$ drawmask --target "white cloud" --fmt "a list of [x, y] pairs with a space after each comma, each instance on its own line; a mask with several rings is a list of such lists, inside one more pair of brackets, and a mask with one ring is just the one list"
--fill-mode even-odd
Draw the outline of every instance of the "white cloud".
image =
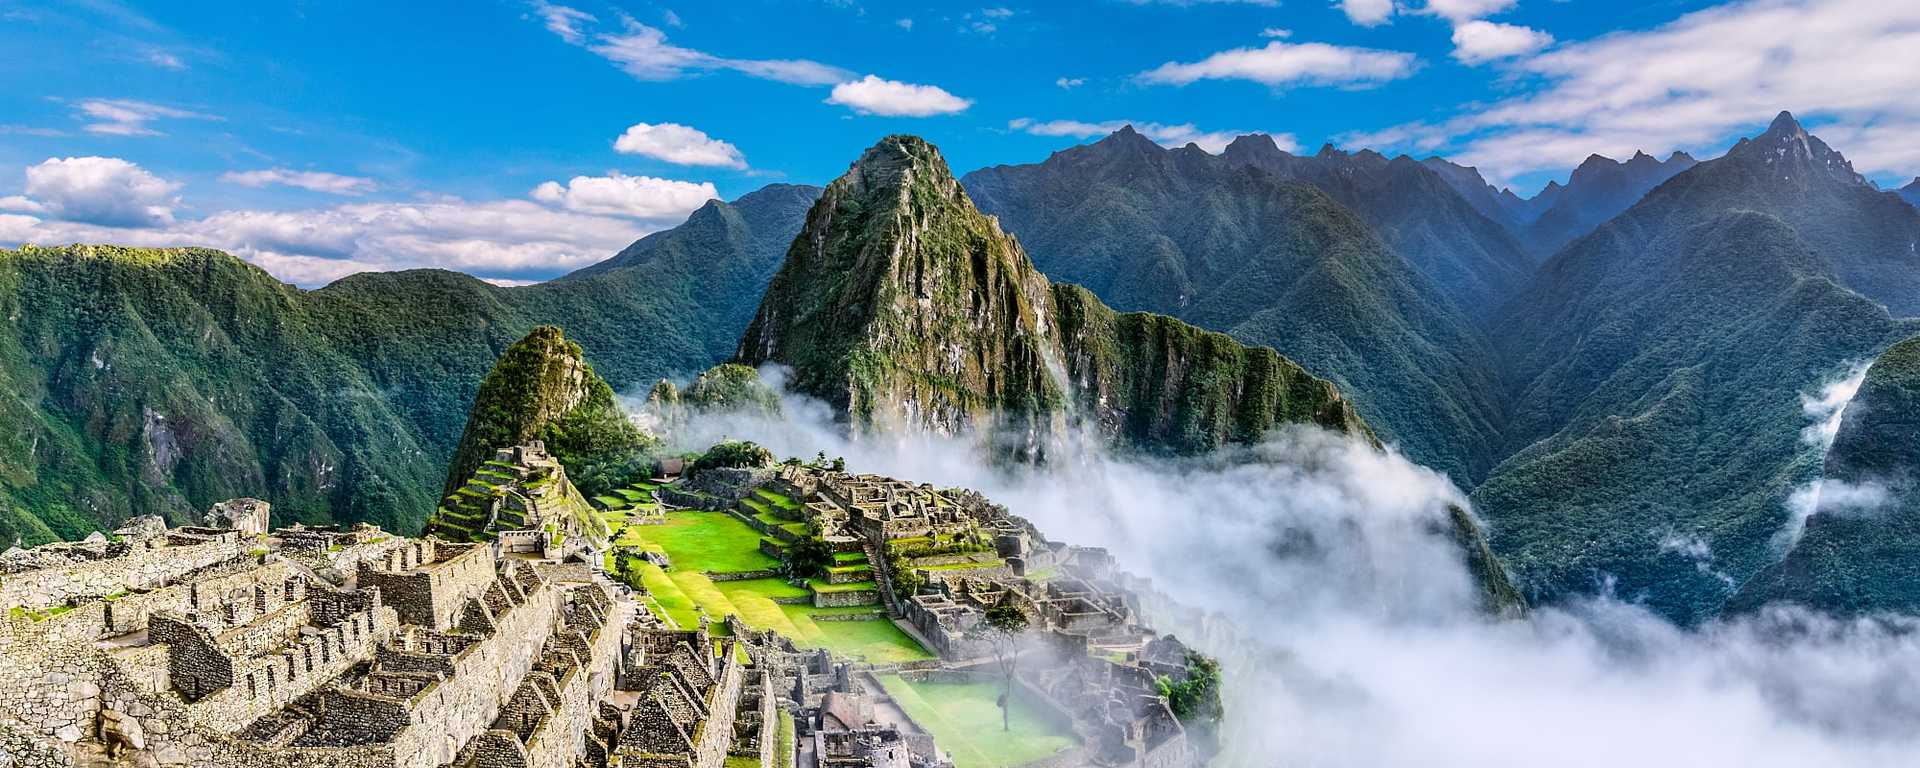
[[733, 144], [712, 138], [703, 132], [688, 126], [672, 123], [651, 124], [637, 123], [628, 128], [614, 143], [615, 151], [624, 154], [636, 154], [682, 165], [713, 166], [741, 169], [748, 167], [743, 155]]
[[987, 18], [1003, 19], [1012, 17], [1015, 12], [1009, 8], [1003, 7], [994, 7], [981, 10], [981, 14]]
[[1441, 17], [1457, 24], [1501, 13], [1515, 6], [1518, 0], [1428, 0], [1421, 12]]
[[599, 34], [587, 48], [612, 62], [637, 79], [653, 81], [677, 79], [690, 73], [719, 70], [737, 72], [758, 78], [799, 85], [820, 86], [843, 82], [852, 76], [848, 71], [814, 61], [795, 59], [740, 59], [723, 57], [670, 44], [661, 30], [631, 21], [628, 30], [620, 34]]
[[623, 217], [586, 215], [521, 200], [476, 201], [444, 200], [430, 203], [359, 203], [327, 208], [286, 211], [231, 210], [163, 227], [113, 227], [0, 215], [0, 238], [12, 243], [111, 243], [155, 247], [198, 246], [220, 249], [253, 262], [283, 280], [314, 287], [356, 272], [428, 268], [452, 269], [494, 279], [540, 279], [603, 260], [637, 238], [660, 228]]
[[119, 158], [88, 156], [50, 159], [26, 169], [25, 197], [11, 197], [9, 208], [45, 214], [55, 219], [114, 226], [161, 226], [173, 222], [172, 206], [179, 203], [175, 193], [182, 185], [159, 178], [135, 164]]
[[1283, 28], [1273, 27], [1267, 27], [1261, 31], [1261, 36], [1265, 38], [1276, 39], [1285, 39], [1289, 38], [1294, 34], [1291, 30]]
[[1138, 76], [1145, 83], [1183, 85], [1205, 79], [1233, 79], [1248, 80], [1275, 87], [1303, 85], [1334, 86], [1362, 86], [1378, 84], [1410, 76], [1418, 67], [1418, 59], [1410, 53], [1331, 45], [1317, 42], [1298, 44], [1274, 41], [1261, 48], [1242, 48], [1219, 52], [1197, 62], [1187, 63], [1169, 62]]
[[1348, 18], [1354, 24], [1365, 27], [1377, 26], [1388, 22], [1396, 10], [1394, 0], [1339, 0], [1335, 4]]
[[564, 187], [550, 181], [531, 193], [535, 200], [466, 201], [454, 198], [423, 202], [370, 202], [292, 211], [223, 210], [196, 220], [177, 220], [172, 211], [177, 186], [114, 157], [51, 160], [28, 170], [27, 195], [0, 198], [0, 220], [0, 243], [110, 243], [156, 247], [197, 246], [221, 249], [258, 264], [281, 279], [312, 287], [355, 272], [424, 268], [453, 269], [496, 280], [542, 279], [604, 259], [641, 236], [676, 223], [715, 194], [711, 185], [638, 177], [575, 177]]
[[299, 171], [282, 168], [267, 169], [225, 173], [221, 177], [221, 181], [249, 187], [262, 187], [272, 185], [289, 186], [324, 193], [348, 196], [362, 195], [375, 190], [377, 186], [373, 179], [316, 171]]
[[628, 217], [662, 223], [676, 222], [719, 194], [711, 183], [697, 183], [642, 176], [628, 176], [615, 172], [601, 177], [575, 176], [564, 185], [551, 180], [540, 184], [530, 194], [536, 200], [579, 213]]
[[97, 134], [125, 136], [157, 136], [163, 134], [149, 127], [148, 123], [163, 119], [184, 119], [219, 120], [219, 117], [136, 100], [120, 99], [88, 99], [77, 103], [77, 108], [82, 118], [93, 121], [82, 126], [86, 131]]
[[936, 86], [912, 84], [882, 79], [872, 74], [859, 80], [836, 85], [826, 102], [850, 107], [861, 114], [920, 117], [957, 113], [965, 110], [972, 104], [971, 100], [956, 96]]
[[911, 31], [914, 25], [914, 20], [911, 18], [902, 18], [895, 21], [895, 25], [901, 28], [901, 29]]
[[596, 18], [591, 14], [566, 6], [558, 5], [540, 0], [534, 0], [531, 4], [535, 12], [543, 20], [545, 28], [554, 33], [570, 44], [579, 44], [585, 39], [580, 27], [585, 23], [595, 22]]
[[[977, 438], [860, 436], [850, 440], [824, 404], [787, 397], [781, 420], [706, 417], [689, 426], [683, 448], [702, 449], [720, 437], [754, 439], [782, 456], [841, 455], [855, 470], [977, 490], [1035, 523], [1053, 539], [1109, 549], [1121, 569], [1141, 576], [1139, 618], [1222, 661], [1225, 705], [1219, 766], [1437, 766], [1608, 768], [1621, 765], [1873, 768], [1907, 764], [1920, 747], [1920, 699], [1912, 695], [1920, 665], [1920, 621], [1894, 615], [1849, 622], [1788, 609], [1731, 617], [1696, 628], [1678, 628], [1632, 605], [1604, 599], [1536, 609], [1523, 619], [1496, 621], [1478, 613], [1472, 580], [1444, 522], [1446, 506], [1463, 498], [1442, 476], [1392, 455], [1310, 429], [1278, 429], [1257, 447], [1197, 461], [1116, 456], [1090, 449], [1036, 471], [999, 471], [979, 456]], [[1682, 554], [1711, 557], [1711, 543], [1676, 540]]]
[[677, 13], [670, 9], [665, 9], [662, 13], [663, 20], [669, 27], [681, 28], [685, 26], [683, 20]]
[[[1127, 125], [1132, 125], [1136, 131], [1159, 144], [1169, 147], [1180, 147], [1192, 142], [1209, 153], [1219, 154], [1234, 138], [1255, 132], [1238, 130], [1203, 131], [1191, 123], [1174, 124], [1121, 120], [1094, 122], [1070, 120], [1037, 121], [1027, 118], [1019, 118], [1009, 122], [1010, 129], [1041, 136], [1092, 138], [1108, 135]], [[1296, 137], [1290, 133], [1270, 134], [1281, 151], [1298, 152], [1299, 146]]]
[[1825, 136], [1846, 137], [1847, 143], [1835, 143], [1864, 173], [1920, 174], [1920, 143], [1912, 140], [1920, 119], [1920, 60], [1920, 3], [1867, 0], [1746, 0], [1691, 13], [1662, 26], [1562, 44], [1551, 50], [1514, 61], [1510, 69], [1538, 86], [1435, 125], [1411, 126], [1426, 143], [1453, 146], [1452, 157], [1503, 179], [1531, 171], [1572, 167], [1592, 152], [1624, 157], [1639, 149], [1658, 155], [1677, 149], [1709, 153], [1725, 147], [1737, 135], [1758, 132], [1780, 110], [1789, 109]]
[[176, 55], [160, 50], [154, 50], [147, 53], [145, 57], [148, 63], [162, 68], [179, 71], [187, 69], [187, 65]]
[[1453, 30], [1454, 57], [1463, 63], [1475, 64], [1534, 53], [1552, 44], [1553, 38], [1550, 34], [1522, 26], [1473, 19], [1460, 24]]
[[1070, 89], [1078, 87], [1085, 84], [1086, 80], [1083, 78], [1072, 78], [1062, 77], [1055, 80], [1055, 86], [1064, 89]]

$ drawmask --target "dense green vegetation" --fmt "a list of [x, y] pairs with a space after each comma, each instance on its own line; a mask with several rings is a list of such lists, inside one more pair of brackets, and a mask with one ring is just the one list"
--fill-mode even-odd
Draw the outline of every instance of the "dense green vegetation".
[[[1836, 251], [1805, 235], [1831, 221], [1856, 221], [1889, 197], [1872, 192], [1789, 119], [1727, 155], [1674, 177], [1624, 214], [1557, 254], [1505, 312], [1503, 346], [1514, 405], [1505, 443], [1512, 454], [1472, 496], [1491, 526], [1491, 541], [1531, 597], [1548, 599], [1610, 587], [1681, 621], [1710, 618], [1742, 584], [1778, 558], [1769, 541], [1787, 522], [1789, 493], [1821, 471], [1818, 451], [1801, 441], [1801, 395], [1920, 328], [1920, 322], [1890, 318], [1887, 308], [1850, 289]], [[1920, 215], [1905, 208], [1906, 223], [1890, 219], [1881, 228], [1911, 226], [1920, 238]]]
[[1804, 534], [1781, 562], [1771, 566], [1747, 584], [1733, 605], [1747, 610], [1774, 600], [1789, 600], [1852, 615], [1879, 611], [1914, 612], [1920, 605], [1920, 499], [1920, 381], [1920, 336], [1893, 345], [1872, 364], [1846, 411], [1824, 463], [1823, 481], [1836, 486], [1834, 496], [1848, 487], [1879, 489], [1885, 496], [1876, 503], [1861, 505], [1834, 504], [1818, 510], [1806, 523]]
[[593, 371], [580, 346], [567, 340], [556, 326], [539, 326], [505, 350], [479, 387], [465, 429], [448, 472], [445, 494], [453, 494], [497, 451], [541, 439], [549, 452], [567, 468], [574, 485], [588, 496], [600, 495], [646, 477], [655, 442], [641, 433], [616, 404], [611, 387]]
[[416, 532], [433, 508], [482, 377], [506, 347], [540, 323], [558, 324], [585, 346], [596, 371], [621, 391], [676, 373], [699, 371], [729, 354], [818, 188], [776, 185], [729, 203], [711, 202], [678, 228], [645, 237], [611, 261], [549, 284], [504, 289], [461, 274], [429, 270], [355, 275], [313, 292], [294, 289], [236, 258], [205, 249], [142, 249], [99, 245], [0, 251], [0, 453], [0, 541], [77, 538], [135, 515], [162, 514], [175, 523], [188, 522], [215, 501], [251, 495], [273, 502], [277, 521], [373, 521], [398, 532]]
[[726, 441], [713, 446], [693, 462], [689, 470], [691, 474], [697, 474], [704, 470], [718, 468], [756, 468], [771, 466], [774, 460], [773, 454], [766, 448], [750, 441]]
[[739, 346], [740, 363], [779, 362], [794, 368], [793, 388], [824, 400], [858, 428], [918, 428], [951, 433], [969, 425], [1004, 432], [1046, 431], [1063, 398], [1043, 363], [1050, 339], [1042, 314], [1048, 286], [1010, 237], [973, 207], [933, 146], [916, 137], [890, 136], [868, 150], [846, 174], [831, 184], [812, 210]]
[[1242, 139], [1222, 158], [1191, 148], [1168, 150], [1129, 130], [1091, 145], [1064, 150], [1041, 164], [990, 168], [969, 174], [963, 181], [983, 210], [1000, 218], [1049, 277], [1081, 285], [1116, 309], [1154, 312], [1228, 334], [1248, 345], [1266, 346], [1340, 388], [1383, 439], [1400, 444], [1413, 458], [1472, 485], [1493, 466], [1504, 421], [1490, 343], [1473, 318], [1493, 306], [1492, 292], [1510, 292], [1527, 261], [1511, 237], [1476, 212], [1433, 173], [1412, 161], [1327, 153], [1308, 159], [1284, 154], [1263, 136]]

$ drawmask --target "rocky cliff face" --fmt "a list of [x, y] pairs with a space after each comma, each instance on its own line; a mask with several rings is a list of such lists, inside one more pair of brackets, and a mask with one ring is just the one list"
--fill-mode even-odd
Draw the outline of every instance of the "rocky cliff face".
[[1048, 285], [1012, 238], [972, 205], [934, 147], [917, 137], [893, 136], [870, 149], [815, 204], [740, 343], [737, 358], [746, 364], [781, 363], [794, 368], [793, 388], [827, 401], [857, 428], [957, 434], [968, 430], [1015, 439], [1017, 451], [1037, 456], [1058, 432], [1064, 397], [1056, 378], [1057, 344], [1049, 316]]
[[459, 490], [496, 451], [538, 440], [544, 441], [551, 454], [576, 475], [576, 482], [590, 493], [600, 491], [586, 480], [612, 465], [634, 460], [649, 447], [645, 438], [618, 408], [609, 385], [595, 374], [578, 345], [566, 340], [558, 328], [540, 325], [506, 350], [480, 385], [465, 429], [450, 466], [443, 496]]

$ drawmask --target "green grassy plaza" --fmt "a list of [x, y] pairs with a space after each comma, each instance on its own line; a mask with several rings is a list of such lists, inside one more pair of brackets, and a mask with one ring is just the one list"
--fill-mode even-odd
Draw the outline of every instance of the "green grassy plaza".
[[892, 674], [879, 677], [887, 693], [917, 722], [929, 731], [939, 746], [950, 754], [957, 768], [1007, 768], [1046, 758], [1077, 743], [1070, 731], [1058, 727], [1023, 699], [1016, 698], [1011, 717], [1011, 730], [1005, 730], [998, 701], [1000, 686], [993, 683], [914, 683]]
[[[679, 628], [695, 628], [702, 613], [714, 620], [716, 629], [722, 616], [735, 615], [755, 629], [772, 629], [806, 647], [824, 647], [834, 652], [882, 664], [928, 660], [936, 657], [883, 616], [878, 606], [851, 608], [813, 608], [808, 588], [793, 586], [778, 578], [715, 581], [710, 575], [774, 570], [779, 562], [759, 551], [760, 533], [726, 512], [673, 511], [659, 524], [624, 525], [626, 518], [620, 511], [601, 513], [616, 533], [615, 545], [666, 553], [672, 564], [671, 572], [631, 555], [626, 556], [627, 579], [648, 591], [647, 609]], [[814, 586], [823, 591], [873, 590], [872, 582], [834, 586], [821, 582]], [[875, 616], [872, 620], [813, 620], [822, 615]], [[609, 554], [609, 568], [617, 572], [618, 565]]]

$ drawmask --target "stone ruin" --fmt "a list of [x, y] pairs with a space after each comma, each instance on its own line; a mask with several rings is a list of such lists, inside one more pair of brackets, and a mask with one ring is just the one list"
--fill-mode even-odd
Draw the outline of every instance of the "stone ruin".
[[505, 552], [556, 560], [575, 559], [591, 563], [603, 555], [608, 545], [608, 531], [595, 517], [592, 507], [570, 482], [562, 465], [548, 453], [542, 441], [534, 441], [497, 451], [493, 458], [483, 463], [468, 480], [445, 499], [428, 522], [427, 533], [454, 541], [498, 541]]
[[[595, 549], [548, 539], [533, 547], [508, 534], [579, 518], [537, 489], [547, 457], [537, 444], [501, 452], [492, 468], [524, 496], [517, 507], [488, 507], [491, 541], [399, 536], [368, 525], [266, 528], [269, 507], [245, 498], [215, 505], [204, 525], [167, 528], [158, 518], [134, 520], [112, 534], [0, 554], [0, 728], [0, 765], [30, 767], [341, 768], [716, 768], [744, 764], [830, 768], [952, 768], [932, 734], [891, 700], [880, 673], [916, 680], [976, 682], [992, 678], [972, 632], [988, 606], [1011, 601], [1032, 618], [1038, 644], [1015, 692], [1070, 728], [1079, 745], [1035, 765], [1184, 768], [1204, 761], [1155, 687], [1158, 678], [1184, 675], [1186, 647], [1139, 624], [1133, 599], [1105, 552], [1048, 542], [1030, 525], [975, 493], [794, 466], [754, 479], [802, 501], [799, 511], [844, 545], [870, 553], [884, 615], [939, 654], [939, 660], [880, 667], [839, 657], [730, 617], [679, 628], [646, 607], [646, 591], [611, 579]], [[895, 592], [894, 564], [918, 575], [916, 588]]]

